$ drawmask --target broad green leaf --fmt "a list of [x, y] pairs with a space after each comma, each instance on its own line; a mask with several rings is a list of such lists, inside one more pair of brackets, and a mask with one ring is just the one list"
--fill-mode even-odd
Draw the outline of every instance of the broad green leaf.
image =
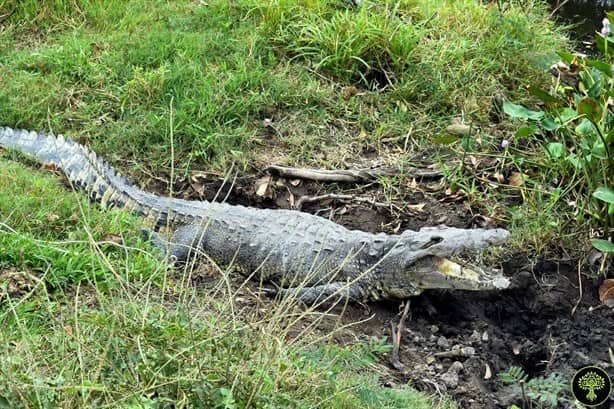
[[519, 138], [527, 136], [532, 135], [539, 129], [536, 126], [532, 125], [529, 126], [520, 128], [515, 134], [515, 138]]
[[444, 145], [449, 145], [459, 140], [460, 139], [456, 136], [451, 135], [448, 135], [444, 136], [439, 136], [432, 139], [433, 142], [437, 144]]
[[612, 65], [609, 64], [605, 62], [597, 60], [587, 59], [586, 61], [588, 66], [594, 67], [609, 77], [612, 77]]
[[602, 186], [601, 186], [597, 188], [593, 194], [594, 197], [602, 201], [612, 204], [614, 204], [614, 189], [608, 187]]
[[563, 102], [562, 100], [556, 97], [551, 95], [545, 91], [539, 88], [532, 85], [528, 87], [528, 89], [529, 93], [537, 97], [546, 103], [554, 103], [554, 104]]
[[533, 111], [528, 109], [523, 106], [519, 105], [506, 101], [503, 106], [503, 111], [507, 114], [512, 118], [519, 118], [527, 120], [527, 119], [538, 120], [544, 116], [544, 112], [540, 111]]
[[574, 167], [575, 169], [579, 170], [582, 168], [582, 164], [578, 158], [578, 157], [576, 154], [572, 153], [566, 157], [566, 160], [570, 162]]
[[544, 118], [540, 123], [544, 129], [548, 131], [552, 131], [556, 130], [560, 128], [560, 125], [552, 119], [550, 118]]
[[546, 148], [548, 152], [552, 158], [557, 159], [561, 158], [564, 154], [565, 153], [565, 149], [562, 143], [556, 142], [552, 142], [548, 144]]
[[603, 80], [602, 76], [599, 71], [593, 69], [593, 82], [589, 89], [588, 89], [587, 93], [590, 98], [599, 98], [605, 91], [603, 84]]
[[574, 61], [576, 57], [571, 53], [566, 51], [559, 51], [555, 52], [557, 53], [565, 63], [570, 64]]
[[596, 100], [592, 98], [583, 98], [581, 102], [579, 103], [578, 108], [578, 113], [585, 115], [594, 122], [599, 122], [603, 113], [603, 109], [600, 103]]
[[528, 119], [535, 120], [537, 121], [543, 118], [544, 116], [544, 112], [542, 111], [537, 111], [527, 110], [528, 115]]
[[600, 159], [605, 160], [607, 159], [607, 152], [606, 152], [604, 144], [600, 142], [594, 144], [591, 150], [591, 153], [596, 157]]
[[568, 122], [569, 121], [575, 119], [578, 115], [577, 111], [571, 108], [564, 108], [559, 111], [559, 116], [562, 123]]
[[589, 135], [594, 132], [594, 128], [593, 125], [589, 119], [583, 118], [582, 120], [575, 129], [576, 134], [579, 135], [584, 136]]
[[614, 243], [611, 242], [607, 240], [599, 239], [592, 239], [591, 242], [593, 246], [594, 247], [598, 250], [605, 253], [614, 253]]

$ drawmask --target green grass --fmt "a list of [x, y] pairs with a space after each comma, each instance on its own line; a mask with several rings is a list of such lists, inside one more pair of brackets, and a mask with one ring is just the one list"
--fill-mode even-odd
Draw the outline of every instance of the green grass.
[[[436, 401], [407, 387], [392, 389], [381, 387], [377, 354], [390, 351], [386, 342], [359, 343], [345, 348], [326, 343], [330, 336], [325, 334], [320, 342], [313, 344], [318, 335], [307, 332], [293, 338], [299, 328], [295, 317], [314, 315], [313, 311], [301, 311], [286, 303], [269, 306], [236, 304], [236, 288], [230, 293], [226, 284], [228, 272], [220, 270], [220, 282], [200, 288], [193, 287], [188, 276], [168, 269], [150, 252], [148, 246], [138, 239], [138, 220], [120, 211], [106, 211], [88, 203], [81, 192], [70, 193], [53, 175], [39, 173], [7, 160], [6, 154], [0, 164], [0, 189], [3, 193], [0, 204], [0, 306], [0, 405], [11, 407], [169, 407], [262, 407], [401, 408], [452, 407], [450, 403]], [[31, 277], [31, 283], [6, 296], [12, 284], [11, 272]], [[124, 244], [107, 245], [100, 242], [108, 234], [124, 236]]]
[[[96, 1], [50, 1], [45, 3], [4, 1], [5, 14], [15, 9], [0, 36], [0, 121], [9, 125], [64, 132], [88, 141], [92, 147], [121, 168], [142, 169], [148, 164], [159, 173], [171, 167], [168, 121], [173, 112], [177, 168], [183, 171], [192, 168], [225, 169], [232, 160], [257, 167], [264, 163], [260, 153], [274, 146], [280, 153], [279, 162], [336, 166], [382, 138], [403, 138], [412, 127], [414, 139], [427, 141], [450, 116], [461, 114], [476, 119], [485, 118], [492, 94], [507, 88], [514, 94], [518, 87], [540, 76], [563, 41], [536, 4], [525, 12], [515, 6], [504, 12], [474, 1], [451, 2], [407, 1], [366, 2], [362, 9], [340, 7], [337, 1], [243, 1], [115, 2], [102, 10]], [[341, 87], [356, 85], [362, 91], [347, 101]], [[262, 121], [270, 117], [281, 132], [272, 137]], [[385, 92], [371, 91], [374, 82], [387, 87]], [[343, 146], [342, 157], [329, 154]], [[338, 136], [331, 140], [331, 129]], [[354, 140], [361, 132], [367, 136]]]

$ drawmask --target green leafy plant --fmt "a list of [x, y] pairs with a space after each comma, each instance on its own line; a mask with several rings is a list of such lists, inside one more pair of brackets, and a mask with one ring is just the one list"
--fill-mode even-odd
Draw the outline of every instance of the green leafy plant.
[[528, 407], [532, 407], [532, 402], [535, 402], [539, 408], [555, 407], [560, 403], [566, 402], [569, 400], [563, 396], [568, 389], [569, 385], [563, 376], [557, 373], [551, 373], [548, 377], [530, 378], [522, 368], [516, 366], [512, 366], [505, 371], [498, 374], [499, 379], [505, 383], [516, 385], [521, 390], [523, 399]]
[[549, 166], [567, 186], [574, 186], [566, 192], [576, 195], [575, 200], [579, 205], [578, 222], [582, 222], [586, 215], [603, 233], [604, 239], [592, 239], [593, 246], [604, 252], [614, 252], [614, 245], [607, 239], [614, 224], [614, 179], [614, 114], [612, 110], [614, 90], [614, 75], [610, 64], [600, 60], [592, 59], [559, 51], [559, 57], [571, 68], [561, 73], [556, 79], [551, 93], [536, 87], [530, 87], [529, 92], [543, 102], [543, 110], [531, 110], [523, 106], [508, 102], [503, 107], [508, 116], [525, 121], [527, 125], [519, 129], [515, 135], [516, 139], [531, 137], [543, 145]]

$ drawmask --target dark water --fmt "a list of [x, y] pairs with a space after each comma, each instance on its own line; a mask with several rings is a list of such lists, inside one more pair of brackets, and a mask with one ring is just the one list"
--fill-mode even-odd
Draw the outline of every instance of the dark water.
[[548, 0], [555, 11], [555, 15], [558, 19], [564, 22], [573, 24], [572, 36], [575, 40], [582, 41], [593, 41], [595, 37], [595, 32], [599, 32], [602, 27], [602, 19], [606, 16], [606, 12], [614, 9], [614, 0]]

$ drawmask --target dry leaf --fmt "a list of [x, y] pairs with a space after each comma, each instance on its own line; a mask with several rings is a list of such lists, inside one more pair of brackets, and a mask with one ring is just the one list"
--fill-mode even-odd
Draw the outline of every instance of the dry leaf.
[[469, 134], [471, 130], [471, 126], [464, 124], [456, 123], [450, 125], [446, 127], [446, 132], [453, 135], [458, 136], [464, 136]]
[[518, 355], [520, 354], [521, 344], [516, 341], [515, 340], [512, 344], [512, 350], [514, 355]]
[[524, 175], [518, 172], [512, 172], [509, 178], [509, 185], [516, 187], [521, 187], [524, 183], [523, 177]]
[[464, 200], [467, 196], [465, 191], [461, 189], [454, 194], [451, 193], [453, 192], [449, 189], [445, 189], [447, 190], [445, 192], [447, 196], [439, 200], [441, 202], [456, 202]]
[[614, 304], [614, 279], [605, 279], [599, 288], [599, 298], [601, 302], [609, 306]]
[[594, 248], [592, 248], [589, 252], [588, 256], [587, 257], [589, 264], [594, 265], [598, 263], [596, 262], [599, 262], [603, 255], [604, 254]]
[[291, 185], [296, 187], [297, 186], [301, 183], [301, 180], [299, 179], [294, 179], [290, 180], [290, 182]]
[[123, 243], [123, 240], [121, 236], [113, 234], [108, 234], [104, 236], [103, 241], [112, 243], [120, 245]]
[[272, 190], [270, 189], [271, 177], [267, 176], [256, 180], [255, 185], [256, 183], [256, 195], [262, 197], [272, 198]]
[[478, 169], [480, 166], [480, 160], [473, 156], [470, 156], [470, 159], [471, 163], [475, 169]]
[[206, 182], [207, 178], [205, 174], [199, 173], [193, 175], [190, 177], [190, 181], [189, 183], [194, 192], [198, 194], [200, 197], [204, 196], [205, 192], [205, 186], [204, 182]]
[[205, 188], [203, 184], [198, 182], [193, 182], [189, 184], [194, 191], [196, 193], [200, 196], [203, 196], [205, 191]]
[[407, 205], [406, 208], [415, 212], [416, 212], [420, 213], [424, 211], [424, 206], [425, 208], [426, 203], [421, 203], [419, 204]]
[[497, 182], [502, 183], [504, 182], [505, 178], [501, 173], [497, 172], [496, 171], [493, 175]]
[[256, 191], [256, 195], [262, 197], [264, 197], [265, 196], [268, 189], [268, 182], [267, 184], [266, 182], [259, 185], [258, 186]]
[[485, 370], [484, 379], [486, 379], [487, 380], [492, 378], [492, 373], [491, 369], [487, 363], [485, 366]]
[[435, 184], [430, 184], [426, 186], [426, 190], [433, 192], [438, 191], [442, 189], [446, 186], [446, 182], [443, 180]]
[[342, 91], [343, 97], [346, 101], [347, 100], [358, 93], [358, 89], [354, 86], [349, 86], [344, 88], [343, 89]]
[[47, 220], [51, 222], [57, 221], [59, 218], [59, 216], [57, 214], [51, 213], [47, 215]]
[[52, 163], [46, 163], [44, 164], [43, 165], [43, 169], [52, 171], [56, 171], [58, 170], [58, 166], [56, 164]]

